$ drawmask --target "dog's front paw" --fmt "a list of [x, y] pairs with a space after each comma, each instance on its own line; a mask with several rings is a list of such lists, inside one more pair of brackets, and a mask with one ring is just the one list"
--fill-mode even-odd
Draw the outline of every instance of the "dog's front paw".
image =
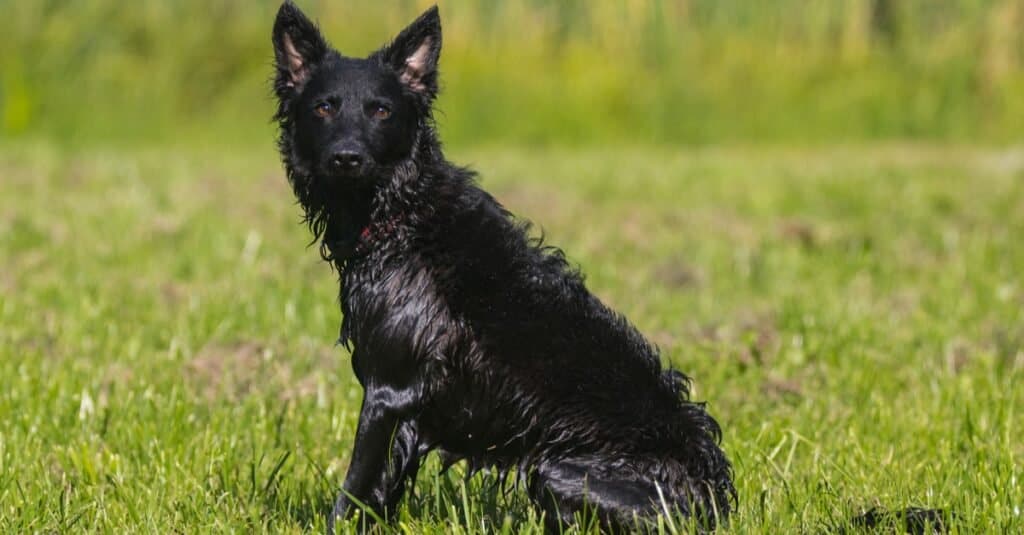
[[356, 509], [344, 492], [338, 498], [327, 520], [327, 535], [334, 535], [335, 532], [334, 527], [336, 522], [344, 522], [352, 513]]
[[335, 525], [344, 523], [354, 519], [359, 533], [365, 533], [375, 524], [382, 519], [383, 513], [378, 513], [376, 509], [365, 505], [357, 499], [352, 497], [346, 492], [342, 490], [327, 521], [327, 535], [335, 534]]

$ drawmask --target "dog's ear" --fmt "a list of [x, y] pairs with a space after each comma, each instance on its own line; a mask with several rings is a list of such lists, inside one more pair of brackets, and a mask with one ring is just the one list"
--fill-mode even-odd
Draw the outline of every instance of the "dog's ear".
[[395, 38], [392, 43], [379, 52], [383, 62], [397, 73], [401, 82], [412, 91], [432, 99], [438, 93], [437, 67], [441, 48], [441, 23], [437, 7], [433, 6], [421, 15]]
[[276, 64], [275, 86], [279, 92], [291, 87], [298, 92], [308, 80], [312, 71], [326, 56], [329, 50], [329, 46], [320, 33], [316, 25], [303, 14], [290, 0], [286, 0], [281, 6], [276, 17], [272, 34]]

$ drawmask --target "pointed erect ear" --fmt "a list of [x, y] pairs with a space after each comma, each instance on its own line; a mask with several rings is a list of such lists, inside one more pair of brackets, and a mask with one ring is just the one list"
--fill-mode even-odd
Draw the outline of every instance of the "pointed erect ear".
[[290, 0], [286, 0], [279, 9], [274, 25], [272, 37], [274, 47], [277, 72], [274, 85], [280, 91], [286, 88], [300, 89], [308, 80], [313, 68], [328, 54], [329, 47], [314, 23], [307, 18]]
[[438, 10], [435, 6], [427, 10], [396, 37], [393, 42], [378, 53], [386, 65], [395, 70], [403, 84], [413, 91], [432, 99], [438, 92], [437, 75], [437, 68], [441, 47], [441, 25]]

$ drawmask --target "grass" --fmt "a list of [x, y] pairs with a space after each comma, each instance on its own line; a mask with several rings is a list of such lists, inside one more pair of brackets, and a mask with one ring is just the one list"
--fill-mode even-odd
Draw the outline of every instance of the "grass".
[[[1024, 246], [1024, 154], [1017, 150], [878, 145], [827, 149], [637, 149], [554, 151], [478, 149], [449, 154], [482, 170], [482, 183], [516, 212], [535, 220], [589, 275], [590, 288], [629, 317], [663, 348], [665, 360], [687, 371], [725, 429], [724, 446], [734, 462], [741, 505], [726, 533], [787, 533], [820, 531], [867, 507], [921, 505], [956, 511], [955, 533], [1024, 532], [1024, 445]], [[238, 152], [102, 149], [64, 151], [53, 144], [7, 143], [0, 157], [0, 532], [322, 532], [324, 516], [345, 473], [361, 393], [342, 350], [332, 346], [339, 322], [335, 275], [316, 257], [269, 144]], [[515, 489], [504, 494], [485, 474], [467, 480], [460, 466], [440, 477], [432, 461], [391, 529], [404, 533], [540, 533], [540, 522]]]
[[[443, 139], [451, 143], [508, 142], [542, 145], [635, 143], [808, 142], [919, 138], [975, 142], [1016, 142], [1024, 130], [1024, 4], [1017, 0], [794, 0], [672, 0], [560, 1], [440, 0], [444, 29], [442, 116]], [[33, 136], [80, 143], [96, 141], [168, 143], [184, 140], [244, 146], [266, 139], [271, 51], [269, 35], [278, 0], [178, 0], [174, 2], [124, 2], [119, 0], [0, 2], [0, 118], [0, 139]], [[298, 4], [321, 23], [326, 35], [340, 50], [361, 56], [380, 46], [429, 5], [431, 0], [394, 2], [298, 0]]]

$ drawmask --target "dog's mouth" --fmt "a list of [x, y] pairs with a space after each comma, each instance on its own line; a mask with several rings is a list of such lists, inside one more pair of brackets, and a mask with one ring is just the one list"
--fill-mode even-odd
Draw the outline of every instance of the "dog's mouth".
[[322, 174], [328, 184], [333, 187], [345, 189], [355, 187], [362, 187], [370, 184], [373, 180], [374, 173], [372, 166], [367, 163], [362, 163], [357, 166], [340, 168], [329, 164], [322, 169]]
[[359, 182], [366, 179], [369, 174], [363, 167], [352, 169], [346, 169], [342, 170], [334, 169], [325, 169], [325, 175], [327, 176], [339, 185], [343, 185], [347, 182]]

